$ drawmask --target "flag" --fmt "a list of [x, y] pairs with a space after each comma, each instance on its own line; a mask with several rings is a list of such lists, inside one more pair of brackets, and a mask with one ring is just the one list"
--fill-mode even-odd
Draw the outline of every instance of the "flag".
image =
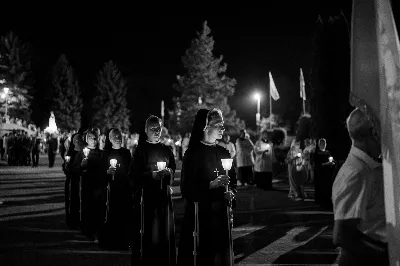
[[384, 189], [387, 232], [391, 265], [400, 265], [400, 120], [399, 116], [400, 102], [400, 47], [399, 40], [390, 3], [390, 0], [353, 0], [352, 30], [351, 87], [350, 99], [352, 104], [363, 109], [371, 119], [374, 124], [379, 130], [382, 147], [382, 161], [384, 173]]
[[301, 67], [300, 69], [300, 97], [304, 100], [306, 100], [305, 85], [305, 83], [303, 73]]
[[275, 101], [279, 99], [280, 97], [274, 82], [272, 76], [271, 72], [269, 72], [270, 86], [270, 97], [272, 97]]

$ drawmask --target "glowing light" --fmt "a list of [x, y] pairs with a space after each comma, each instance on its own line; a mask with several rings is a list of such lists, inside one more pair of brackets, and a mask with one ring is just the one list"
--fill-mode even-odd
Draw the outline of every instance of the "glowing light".
[[226, 170], [230, 170], [232, 166], [233, 160], [234, 159], [221, 159], [222, 165], [225, 171]]
[[111, 159], [110, 162], [110, 164], [112, 168], [116, 168], [117, 162], [117, 160], [115, 159]]
[[157, 167], [159, 171], [165, 169], [166, 165], [166, 162], [157, 162]]
[[261, 97], [260, 93], [255, 93], [254, 95], [254, 99], [258, 101], [262, 98]]

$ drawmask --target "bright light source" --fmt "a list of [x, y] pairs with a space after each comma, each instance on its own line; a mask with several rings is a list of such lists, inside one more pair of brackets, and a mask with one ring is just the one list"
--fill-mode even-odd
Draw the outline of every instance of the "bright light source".
[[254, 99], [259, 100], [260, 100], [261, 96], [260, 93], [255, 93], [254, 95]]
[[2, 100], [3, 99], [7, 96], [3, 93], [1, 95]]
[[9, 91], [9, 88], [8, 87], [4, 87], [4, 91], [7, 95]]

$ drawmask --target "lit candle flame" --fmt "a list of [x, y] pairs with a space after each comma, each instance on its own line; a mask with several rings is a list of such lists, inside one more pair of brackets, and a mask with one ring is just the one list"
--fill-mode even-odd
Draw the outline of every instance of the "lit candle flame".
[[230, 170], [232, 166], [233, 160], [234, 159], [221, 159], [222, 165], [225, 171], [226, 170]]
[[117, 162], [117, 160], [115, 159], [111, 159], [110, 162], [110, 164], [112, 168], [116, 168]]
[[86, 147], [83, 149], [83, 152], [86, 158], [87, 156], [88, 158], [88, 155], [90, 151], [90, 149]]
[[157, 162], [157, 167], [159, 171], [165, 169], [166, 165], [166, 162]]

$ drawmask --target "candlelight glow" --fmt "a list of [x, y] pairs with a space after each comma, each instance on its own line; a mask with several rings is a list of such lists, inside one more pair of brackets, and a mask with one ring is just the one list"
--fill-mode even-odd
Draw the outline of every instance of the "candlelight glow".
[[166, 165], [166, 162], [157, 162], [157, 167], [159, 171], [165, 169]]
[[70, 161], [70, 156], [65, 156], [65, 161], [68, 162]]
[[86, 158], [87, 156], [88, 158], [88, 155], [90, 151], [90, 149], [86, 147], [83, 149], [83, 152]]
[[110, 164], [112, 168], [116, 168], [117, 162], [117, 160], [115, 159], [111, 159], [110, 162]]
[[233, 160], [234, 159], [221, 159], [222, 165], [225, 171], [226, 170], [230, 170], [232, 166]]

